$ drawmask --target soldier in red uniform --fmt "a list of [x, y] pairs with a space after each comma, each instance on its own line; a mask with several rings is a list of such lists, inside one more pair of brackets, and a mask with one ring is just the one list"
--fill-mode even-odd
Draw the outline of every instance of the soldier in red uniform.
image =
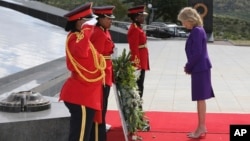
[[[91, 7], [92, 3], [88, 3], [71, 11], [63, 16], [67, 17], [67, 23], [65, 29], [67, 31], [69, 31], [66, 42], [66, 64], [68, 69], [71, 73], [71, 76], [67, 79], [62, 88], [60, 95], [60, 100], [64, 101], [65, 104], [69, 111], [71, 115], [70, 120], [70, 128], [69, 141], [90, 141], [91, 132], [91, 128], [96, 128], [93, 126], [93, 122], [100, 123], [102, 122], [101, 116], [102, 106], [102, 86], [104, 82], [105, 71], [106, 63], [104, 57], [97, 52], [91, 43], [89, 39], [92, 32], [92, 27], [83, 23], [87, 22], [93, 16]], [[99, 141], [98, 139], [94, 141]]]
[[128, 9], [128, 16], [132, 21], [132, 23], [128, 31], [127, 37], [131, 54], [131, 60], [135, 66], [140, 72], [140, 75], [138, 81], [137, 79], [137, 83], [139, 90], [140, 97], [142, 98], [143, 95], [144, 85], [145, 71], [150, 69], [149, 64], [149, 55], [147, 47], [147, 38], [145, 33], [142, 28], [142, 24], [144, 23], [145, 19], [145, 15], [147, 15], [147, 13], [143, 10], [145, 9], [144, 5], [139, 5], [141, 6], [138, 6]]
[[112, 14], [113, 12], [114, 6], [101, 6], [99, 7], [93, 7], [93, 13], [98, 16], [97, 18], [97, 22], [91, 37], [90, 39], [96, 49], [99, 53], [103, 55], [106, 61], [105, 78], [105, 83], [103, 86], [103, 100], [102, 121], [103, 121], [99, 126], [98, 125], [100, 134], [99, 139], [102, 139], [102, 141], [106, 141], [107, 139], [106, 132], [106, 122], [105, 118], [107, 110], [109, 93], [110, 93], [110, 87], [112, 86], [113, 80], [113, 69], [111, 57], [114, 48], [114, 44], [111, 38], [111, 37], [109, 30], [110, 26], [111, 28], [112, 20], [116, 17]]

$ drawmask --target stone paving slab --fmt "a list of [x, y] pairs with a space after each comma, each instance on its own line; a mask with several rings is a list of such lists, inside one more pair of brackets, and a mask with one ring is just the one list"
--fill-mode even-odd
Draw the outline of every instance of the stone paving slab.
[[[185, 74], [183, 70], [183, 67], [186, 61], [186, 58], [184, 50], [185, 40], [175, 40], [149, 40], [148, 47], [150, 55], [150, 63], [151, 71], [146, 72], [144, 96], [144, 110], [149, 111], [183, 112], [196, 112], [196, 102], [191, 102], [191, 81], [190, 76]], [[222, 44], [220, 41], [220, 44], [212, 43], [208, 43], [208, 49], [211, 61], [213, 66], [212, 71], [212, 82], [215, 94], [216, 97], [211, 99], [207, 100], [207, 112], [236, 113], [250, 113], [250, 47], [246, 47], [234, 46], [228, 43]], [[109, 109], [116, 109], [116, 103], [114, 97], [113, 91], [111, 91], [109, 102]], [[118, 52], [118, 56], [122, 51], [124, 47], [128, 50], [128, 44], [117, 44]]]

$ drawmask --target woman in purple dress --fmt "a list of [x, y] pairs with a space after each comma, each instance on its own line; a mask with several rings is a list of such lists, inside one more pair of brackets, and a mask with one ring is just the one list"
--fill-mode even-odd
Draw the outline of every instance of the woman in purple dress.
[[214, 97], [213, 89], [211, 82], [211, 71], [210, 71], [212, 66], [208, 55], [207, 48], [207, 39], [205, 31], [203, 27], [203, 23], [202, 19], [196, 10], [190, 7], [184, 7], [178, 15], [178, 20], [182, 22], [182, 24], [186, 29], [190, 30], [190, 34], [186, 42], [185, 50], [187, 58], [187, 62], [184, 68], [185, 73], [191, 75], [191, 83], [192, 97], [192, 101], [197, 101], [198, 124], [194, 132], [188, 133], [188, 138], [199, 138], [205, 135], [207, 131], [205, 122], [206, 112], [206, 101], [204, 100]]

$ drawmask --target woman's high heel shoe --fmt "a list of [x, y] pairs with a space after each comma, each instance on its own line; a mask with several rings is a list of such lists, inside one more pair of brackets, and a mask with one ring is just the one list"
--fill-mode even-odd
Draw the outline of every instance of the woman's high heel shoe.
[[207, 131], [202, 131], [195, 133], [196, 132], [192, 132], [187, 134], [188, 138], [202, 138], [206, 136]]

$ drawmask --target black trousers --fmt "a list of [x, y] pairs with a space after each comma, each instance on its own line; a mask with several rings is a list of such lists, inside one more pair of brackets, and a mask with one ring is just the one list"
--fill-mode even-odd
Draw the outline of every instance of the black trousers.
[[137, 81], [138, 88], [139, 90], [139, 94], [142, 99], [143, 95], [144, 85], [145, 74], [145, 70], [141, 70], [140, 73], [139, 79]]
[[[106, 126], [106, 116], [108, 104], [108, 99], [110, 91], [110, 86], [108, 85], [104, 85], [103, 88], [103, 103], [102, 118], [102, 123], [98, 125], [98, 141], [107, 141]], [[95, 129], [92, 129], [92, 134], [90, 141], [97, 141], [94, 139], [97, 138], [93, 135], [94, 131], [93, 130]], [[91, 138], [93, 137], [95, 137], [95, 138]], [[95, 124], [94, 122], [93, 124]]]
[[[137, 84], [139, 92], [140, 98], [144, 97], [143, 96], [144, 84], [145, 74], [145, 70], [141, 70], [140, 73], [140, 75], [137, 81]], [[139, 105], [139, 108], [142, 109], [143, 109], [142, 105]]]
[[94, 117], [96, 110], [86, 107], [82, 105], [72, 104], [73, 103], [64, 102], [67, 108], [68, 108], [71, 115], [70, 120], [70, 130], [69, 137], [68, 141], [90, 141], [91, 135], [95, 135], [97, 133], [92, 133], [90, 132], [95, 131], [95, 126], [93, 126], [94, 118]]

